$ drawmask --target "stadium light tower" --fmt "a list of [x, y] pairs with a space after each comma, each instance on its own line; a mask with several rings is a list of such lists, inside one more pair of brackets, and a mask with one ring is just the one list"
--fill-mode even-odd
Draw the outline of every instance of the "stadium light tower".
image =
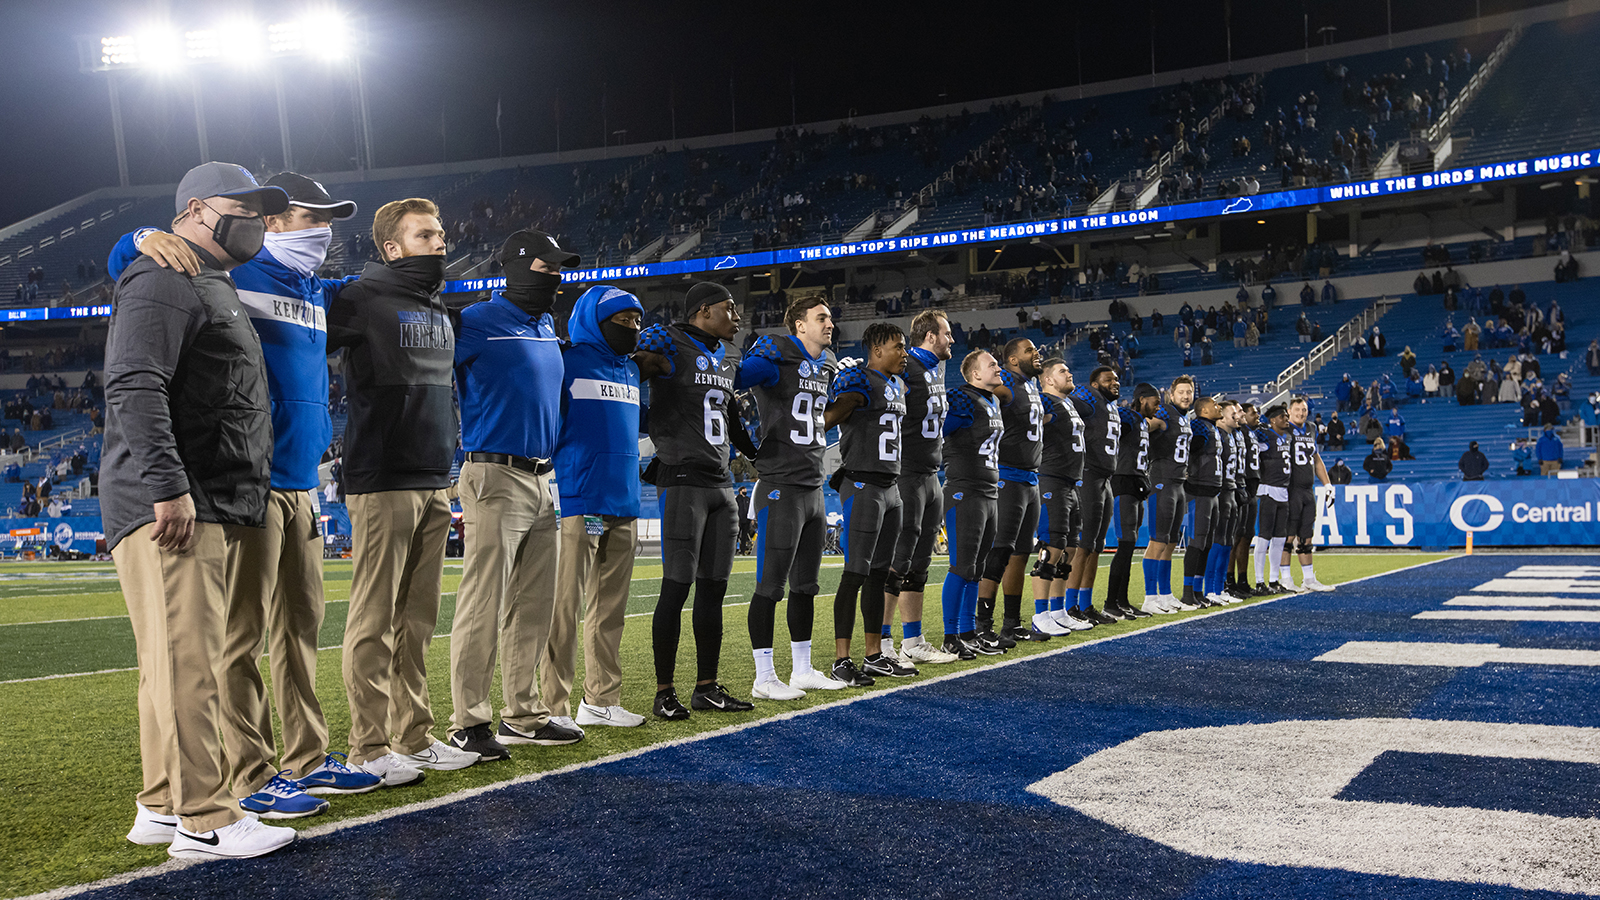
[[[269, 25], [245, 19], [232, 19], [195, 28], [154, 27], [136, 34], [78, 38], [80, 72], [107, 74], [120, 185], [127, 188], [130, 182], [118, 87], [119, 73], [132, 70], [171, 74], [206, 65], [227, 65], [250, 70], [270, 65], [276, 93], [284, 169], [292, 168], [292, 152], [286, 95], [282, 81], [283, 60], [293, 57], [309, 57], [336, 64], [349, 63], [353, 83], [360, 151], [356, 160], [358, 168], [372, 168], [373, 154], [370, 121], [359, 52], [364, 43], [364, 33], [357, 23], [333, 10], [323, 10], [292, 20]], [[202, 163], [210, 160], [200, 79], [192, 75], [190, 79]]]

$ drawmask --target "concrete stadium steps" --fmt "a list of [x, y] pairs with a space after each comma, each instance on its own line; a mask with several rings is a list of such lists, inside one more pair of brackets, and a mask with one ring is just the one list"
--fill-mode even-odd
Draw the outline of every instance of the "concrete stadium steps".
[[[61, 284], [64, 279], [70, 282], [75, 294], [104, 278], [106, 260], [112, 248], [123, 234], [143, 226], [169, 227], [174, 208], [172, 195], [163, 194], [156, 197], [89, 201], [0, 244], [0, 258], [11, 256], [11, 262], [0, 267], [0, 305], [43, 306], [62, 296]], [[44, 268], [46, 274], [37, 300], [17, 302], [15, 292], [18, 284], [25, 282], [28, 270], [38, 265]], [[82, 282], [77, 277], [77, 264], [93, 259], [101, 277]], [[77, 230], [83, 221], [114, 209], [118, 212], [87, 229]], [[60, 233], [69, 228], [75, 229], [72, 235], [63, 238]], [[32, 248], [28, 255], [18, 256], [20, 252]], [[90, 297], [79, 298], [87, 303]]]

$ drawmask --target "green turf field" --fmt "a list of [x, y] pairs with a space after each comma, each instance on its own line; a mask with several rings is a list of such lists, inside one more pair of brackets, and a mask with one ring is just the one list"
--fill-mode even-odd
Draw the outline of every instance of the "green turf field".
[[[101, 563], [7, 563], [0, 566], [0, 828], [6, 836], [5, 854], [0, 854], [0, 896], [14, 896], [93, 880], [167, 861], [164, 847], [139, 847], [124, 840], [140, 783], [133, 639], [112, 565]], [[812, 692], [803, 700], [783, 703], [761, 702], [753, 714], [696, 714], [688, 722], [668, 723], [651, 718], [637, 729], [590, 728], [583, 742], [563, 748], [515, 747], [512, 760], [430, 775], [423, 784], [351, 797], [331, 797], [328, 813], [288, 824], [304, 827], [372, 812], [837, 699], [858, 691]], [[329, 561], [325, 569], [327, 613], [320, 640], [319, 690], [336, 750], [341, 751], [349, 723], [339, 659], [350, 579], [350, 563]], [[660, 566], [642, 560], [636, 568], [622, 648], [624, 668], [623, 706], [647, 715], [654, 689], [648, 621], [659, 587]], [[728, 591], [721, 679], [736, 696], [748, 698], [754, 670], [746, 636], [744, 608], [755, 585], [753, 559], [738, 558]], [[449, 718], [448, 637], [461, 570], [459, 560], [448, 561], [440, 621], [429, 655], [430, 686], [441, 739]], [[1438, 554], [1332, 554], [1318, 557], [1318, 578], [1332, 584], [1438, 558]], [[1120, 623], [1037, 644], [1023, 644], [1005, 656], [923, 668], [924, 674], [942, 674], [1209, 612], [1195, 612]], [[842, 572], [837, 556], [825, 560], [816, 612], [815, 657], [819, 669], [831, 660], [832, 608], [828, 601]], [[940, 628], [939, 586], [946, 571], [937, 563], [930, 574], [924, 621], [935, 642]], [[692, 680], [693, 639], [685, 620], [678, 682], [685, 699]], [[781, 612], [777, 622], [778, 672], [788, 672], [786, 623]], [[1143, 594], [1141, 571], [1136, 560], [1130, 592], [1136, 598]], [[1095, 603], [1103, 602], [1106, 581], [1102, 573]]]

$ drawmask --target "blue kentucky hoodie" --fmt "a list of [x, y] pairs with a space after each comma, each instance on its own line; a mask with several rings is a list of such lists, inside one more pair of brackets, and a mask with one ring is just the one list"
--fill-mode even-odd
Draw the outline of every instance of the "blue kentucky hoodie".
[[[336, 281], [301, 272], [277, 260], [265, 246], [254, 258], [230, 271], [241, 301], [260, 339], [267, 371], [273, 433], [271, 488], [282, 490], [310, 490], [320, 486], [318, 467], [331, 442], [326, 311], [335, 294], [354, 277]], [[141, 229], [120, 238], [107, 261], [107, 273], [114, 279], [139, 256], [137, 239], [157, 229]]]
[[640, 411], [640, 375], [631, 357], [615, 353], [602, 335], [600, 323], [618, 312], [630, 309], [643, 310], [639, 300], [631, 293], [605, 284], [589, 288], [577, 301], [567, 326], [571, 343], [564, 357], [565, 372], [561, 396], [562, 425], [555, 460], [562, 516], [589, 515], [636, 517], [640, 514], [639, 439]]

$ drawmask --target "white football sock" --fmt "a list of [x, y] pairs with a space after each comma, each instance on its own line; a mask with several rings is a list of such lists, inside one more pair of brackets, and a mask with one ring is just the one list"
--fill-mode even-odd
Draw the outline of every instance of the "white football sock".
[[1302, 583], [1312, 583], [1316, 581], [1314, 573], [1314, 568], [1312, 563], [1301, 563], [1302, 577]]
[[1267, 539], [1258, 536], [1252, 539], [1252, 549], [1255, 579], [1255, 583], [1263, 584], [1267, 583], [1267, 559], [1269, 543]]
[[1269, 551], [1269, 569], [1271, 576], [1270, 582], [1280, 582], [1282, 576], [1280, 563], [1286, 538], [1275, 537], [1270, 540]]
[[791, 642], [791, 648], [793, 665], [792, 670], [792, 677], [812, 671], [812, 644], [810, 640], [801, 642]]
[[761, 683], [776, 680], [772, 648], [761, 648], [753, 651], [756, 674], [755, 683]]

